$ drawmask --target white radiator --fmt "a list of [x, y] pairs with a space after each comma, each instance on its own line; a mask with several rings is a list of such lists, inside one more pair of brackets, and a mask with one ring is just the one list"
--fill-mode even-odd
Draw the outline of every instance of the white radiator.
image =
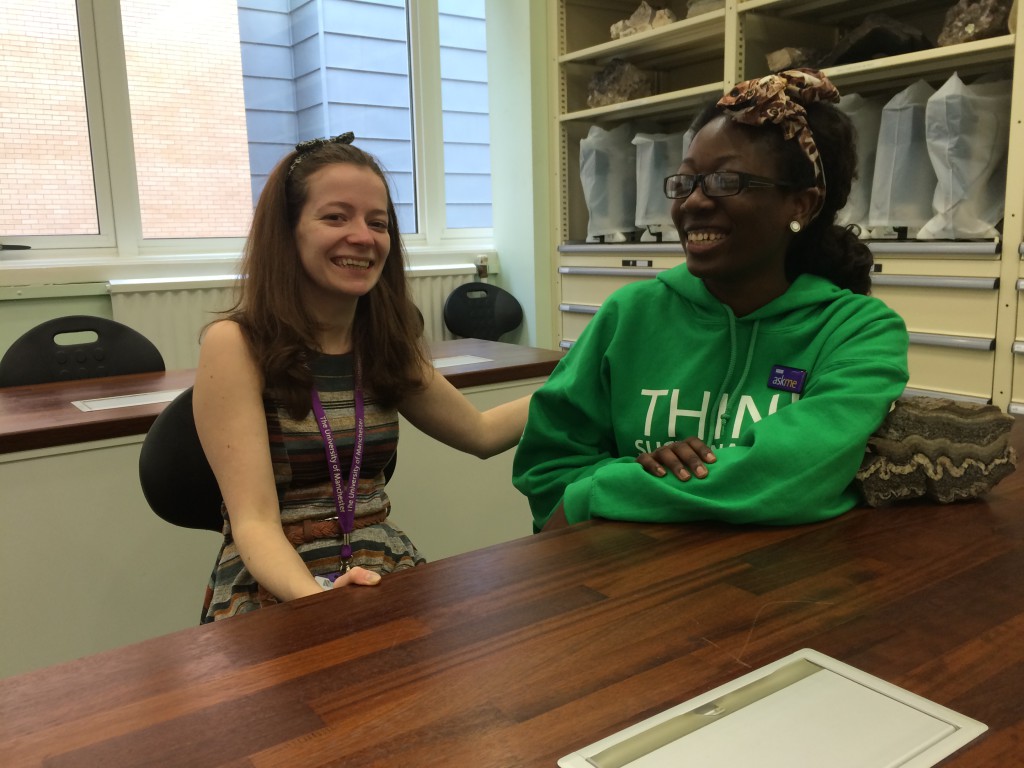
[[425, 324], [424, 335], [427, 341], [431, 342], [456, 338], [444, 327], [443, 316], [443, 309], [446, 298], [456, 286], [478, 280], [475, 265], [469, 264], [424, 268], [413, 268], [408, 271], [410, 287], [412, 291], [412, 299], [423, 315]]
[[198, 363], [200, 334], [205, 326], [234, 305], [236, 276], [222, 276], [187, 278], [166, 278], [143, 280], [113, 280], [108, 283], [112, 305], [113, 319], [135, 329], [154, 342], [161, 353], [167, 370], [195, 368]]
[[[111, 295], [113, 319], [134, 328], [154, 342], [162, 354], [168, 370], [197, 367], [199, 351], [199, 339], [202, 329], [222, 312], [231, 308], [235, 300], [235, 276], [109, 281], [108, 286]], [[424, 316], [426, 338], [428, 342], [454, 338], [443, 325], [443, 305], [449, 293], [458, 285], [478, 280], [475, 265], [469, 264], [413, 269], [408, 272], [413, 301]]]

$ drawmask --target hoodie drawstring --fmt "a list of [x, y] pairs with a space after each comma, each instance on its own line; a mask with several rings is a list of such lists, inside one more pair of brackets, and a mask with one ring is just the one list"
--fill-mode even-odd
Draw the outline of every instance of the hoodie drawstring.
[[735, 366], [737, 341], [736, 336], [735, 317], [732, 312], [727, 310], [729, 318], [730, 336], [730, 361], [725, 377], [714, 402], [715, 426], [714, 434], [719, 435], [724, 442], [724, 433], [735, 411], [737, 398], [743, 387], [749, 374], [756, 347], [756, 343], [760, 321], [755, 319], [751, 332], [744, 367], [736, 385], [732, 388], [734, 396], [730, 400], [725, 411], [719, 420], [718, 413], [720, 400], [724, 395]]
[[708, 437], [709, 445], [720, 433], [720, 420], [719, 415], [720, 403], [736, 364], [736, 335], [735, 316], [729, 308], [725, 307], [729, 323], [730, 344], [729, 342], [730, 355], [728, 367], [719, 389], [712, 403], [713, 426]]

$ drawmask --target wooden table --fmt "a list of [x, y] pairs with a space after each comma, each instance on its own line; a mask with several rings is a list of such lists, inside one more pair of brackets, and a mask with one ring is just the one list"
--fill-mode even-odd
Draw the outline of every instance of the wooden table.
[[[329, 593], [0, 681], [0, 762], [10, 765], [87, 766], [410, 766], [483, 767], [552, 766], [561, 755], [807, 646], [982, 721], [990, 730], [944, 763], [948, 766], [1020, 766], [1024, 735], [1024, 471], [1003, 480], [985, 501], [943, 506], [913, 505], [884, 510], [860, 509], [819, 525], [772, 529], [700, 525], [673, 526], [594, 522], [508, 542], [385, 578], [380, 586]], [[1024, 449], [1024, 430], [1017, 423], [1016, 446]]]
[[[73, 405], [74, 401], [183, 389], [193, 384], [194, 370], [173, 371], [79, 380], [40, 385], [0, 388], [0, 454], [146, 433], [167, 402], [84, 412]], [[485, 360], [444, 367], [441, 372], [459, 388], [463, 388], [548, 375], [562, 356], [561, 352], [475, 339], [461, 339], [432, 343], [430, 352], [435, 359], [458, 356], [474, 356]]]

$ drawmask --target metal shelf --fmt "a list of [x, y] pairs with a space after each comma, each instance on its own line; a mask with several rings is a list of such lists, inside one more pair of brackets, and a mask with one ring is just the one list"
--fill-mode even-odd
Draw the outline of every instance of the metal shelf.
[[634, 277], [652, 278], [669, 268], [627, 268], [617, 267], [568, 267], [564, 266], [558, 268], [558, 273], [566, 275], [589, 276]]
[[683, 256], [682, 244], [678, 241], [660, 243], [570, 243], [562, 244], [557, 247], [558, 252], [569, 254], [598, 254], [607, 255], [612, 251], [633, 254], [650, 253]]
[[905, 81], [931, 76], [946, 77], [954, 71], [963, 74], [976, 71], [990, 71], [993, 64], [1012, 63], [1014, 58], [1015, 36], [1008, 34], [1003, 36], [866, 61], [830, 67], [824, 70], [842, 92], [873, 86], [890, 89]]
[[918, 240], [897, 241], [875, 240], [865, 242], [875, 255], [892, 255], [897, 256], [922, 255], [931, 257], [936, 256], [981, 256], [997, 258], [1000, 254], [1001, 248], [999, 241], [940, 241]]
[[931, 346], [946, 347], [979, 351], [993, 351], [995, 347], [995, 340], [991, 338], [968, 337], [916, 332], [908, 332], [910, 343]]
[[978, 290], [997, 290], [999, 283], [998, 278], [945, 276], [897, 275], [874, 273], [872, 277], [872, 284], [878, 285], [931, 288], [944, 288]]
[[625, 59], [638, 66], [662, 66], [683, 63], [697, 59], [704, 59], [714, 53], [720, 55], [724, 54], [725, 11], [718, 10], [689, 19], [684, 19], [662, 27], [564, 54], [557, 59], [559, 64], [581, 63], [602, 65], [614, 58]]
[[713, 98], [721, 96], [726, 87], [724, 81], [718, 81], [694, 87], [605, 106], [575, 111], [561, 115], [559, 119], [563, 123], [573, 121], [595, 122], [617, 120], [631, 120], [639, 117], [662, 116], [678, 116], [680, 112], [694, 112], [702, 107]]
[[740, 14], [752, 12], [767, 12], [782, 18], [809, 19], [824, 23], [849, 25], [858, 23], [869, 14], [881, 12], [891, 16], [898, 15], [901, 11], [918, 12], [936, 9], [946, 10], [952, 3], [948, 0], [862, 0], [852, 3], [847, 0], [747, 0], [739, 2], [737, 9]]

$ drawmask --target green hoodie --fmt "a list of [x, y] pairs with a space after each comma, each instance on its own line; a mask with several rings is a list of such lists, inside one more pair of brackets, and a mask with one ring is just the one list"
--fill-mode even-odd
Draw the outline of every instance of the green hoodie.
[[[800, 275], [786, 293], [752, 313], [738, 318], [682, 266], [661, 273], [656, 279], [629, 284], [610, 296], [531, 402], [528, 423], [514, 458], [513, 485], [529, 498], [537, 531], [562, 501], [569, 524], [595, 517], [652, 522], [719, 520], [734, 523], [791, 524], [822, 520], [848, 511], [859, 499], [850, 484], [863, 458], [866, 442], [906, 386], [908, 336], [902, 319], [878, 299], [849, 292], [818, 276]], [[640, 453], [695, 435], [714, 447], [717, 458], [704, 479], [653, 476], [634, 460]]]

